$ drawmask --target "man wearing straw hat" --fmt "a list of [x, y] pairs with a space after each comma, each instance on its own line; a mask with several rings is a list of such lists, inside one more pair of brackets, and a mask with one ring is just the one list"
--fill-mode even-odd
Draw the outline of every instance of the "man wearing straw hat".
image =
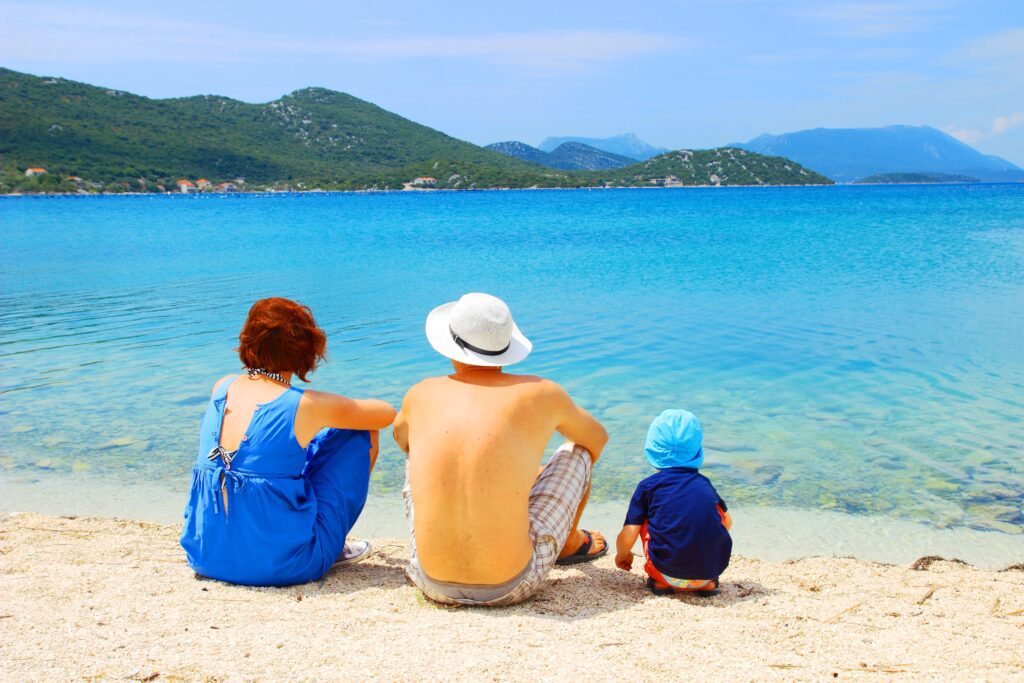
[[[395, 442], [408, 454], [406, 484], [403, 491], [412, 535], [412, 557], [407, 574], [429, 599], [445, 604], [508, 605], [525, 600], [540, 589], [552, 565], [592, 561], [607, 553], [607, 542], [601, 534], [577, 528], [589, 494], [591, 469], [608, 439], [603, 426], [592, 416], [574, 403], [562, 386], [537, 376], [505, 374], [503, 368], [525, 359], [533, 347], [515, 324], [507, 305], [496, 297], [476, 292], [434, 309], [427, 318], [426, 335], [432, 347], [452, 362], [454, 374], [426, 379], [409, 390], [394, 425]], [[537, 474], [545, 448], [555, 431], [569, 439]]]

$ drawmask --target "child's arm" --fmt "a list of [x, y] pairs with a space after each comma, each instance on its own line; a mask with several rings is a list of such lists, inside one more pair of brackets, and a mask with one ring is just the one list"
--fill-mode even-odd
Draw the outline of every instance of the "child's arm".
[[641, 525], [632, 525], [628, 524], [624, 525], [616, 541], [617, 549], [615, 563], [618, 568], [628, 571], [631, 570], [634, 556], [632, 550], [640, 534]]

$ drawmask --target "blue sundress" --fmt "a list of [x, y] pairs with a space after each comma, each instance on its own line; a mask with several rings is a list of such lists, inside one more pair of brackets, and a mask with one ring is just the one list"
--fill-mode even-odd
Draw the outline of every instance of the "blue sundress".
[[222, 383], [210, 401], [202, 421], [198, 458], [192, 469], [191, 488], [180, 541], [190, 567], [200, 575], [233, 583], [260, 586], [281, 586], [307, 582], [324, 576], [341, 554], [347, 535], [361, 512], [368, 493], [370, 435], [366, 430], [322, 429], [304, 450], [294, 436], [295, 418], [303, 390], [291, 387], [270, 402], [258, 405], [237, 451], [228, 454], [219, 444], [228, 389], [234, 379]]

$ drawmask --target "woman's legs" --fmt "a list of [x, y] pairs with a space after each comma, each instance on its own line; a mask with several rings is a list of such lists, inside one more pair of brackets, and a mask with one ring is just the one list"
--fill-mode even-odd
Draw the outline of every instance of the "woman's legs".
[[321, 574], [326, 573], [338, 558], [345, 544], [346, 537], [358, 518], [366, 501], [371, 467], [376, 455], [375, 440], [368, 431], [329, 429], [317, 434], [309, 445], [310, 457], [306, 477], [317, 503], [315, 536], [321, 551]]

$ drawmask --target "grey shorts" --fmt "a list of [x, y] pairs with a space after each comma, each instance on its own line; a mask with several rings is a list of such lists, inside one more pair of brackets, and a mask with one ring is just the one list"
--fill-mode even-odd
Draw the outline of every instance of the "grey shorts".
[[406, 573], [411, 581], [430, 599], [443, 604], [454, 604], [500, 606], [515, 604], [530, 597], [543, 587], [545, 579], [565, 544], [578, 508], [590, 484], [592, 462], [589, 452], [583, 447], [567, 442], [560, 447], [540, 474], [530, 492], [529, 501], [530, 536], [534, 549], [529, 563], [519, 575], [499, 586], [454, 583], [437, 581], [427, 576], [420, 567], [417, 555], [413, 521], [414, 517], [413, 501], [407, 477], [403, 492], [407, 517], [410, 525], [412, 557]]

